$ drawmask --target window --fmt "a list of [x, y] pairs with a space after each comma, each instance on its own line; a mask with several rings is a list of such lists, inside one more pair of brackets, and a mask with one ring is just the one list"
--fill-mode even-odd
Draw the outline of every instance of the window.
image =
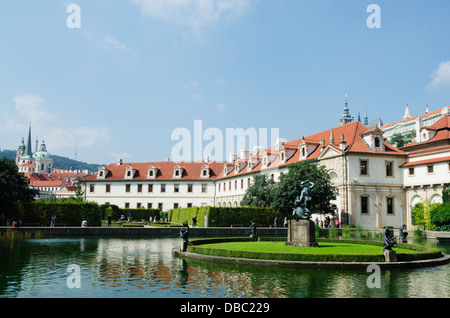
[[142, 184], [138, 184], [137, 187], [137, 192], [142, 192]]
[[247, 180], [247, 188], [249, 188], [251, 184], [251, 180], [249, 177]]
[[137, 203], [137, 207], [138, 209], [141, 208], [141, 203]]
[[360, 163], [360, 175], [368, 175], [368, 161], [366, 160], [361, 160]]
[[130, 184], [126, 184], [125, 187], [125, 192], [130, 192], [131, 185]]
[[203, 176], [207, 176], [207, 170], [203, 170]]
[[[207, 192], [207, 184], [202, 184], [202, 192], [205, 193]], [[231, 186], [231, 183], [230, 184]]]
[[244, 179], [241, 179], [241, 189], [245, 188], [244, 187]]
[[427, 172], [429, 173], [433, 173], [434, 171], [434, 166], [432, 165], [428, 165], [427, 168]]
[[[103, 177], [103, 171], [100, 171], [99, 174], [100, 177]], [[42, 165], [42, 171], [44, 168], [42, 163]]]
[[95, 185], [91, 184], [90, 183], [90, 187], [88, 188], [90, 188], [90, 192], [92, 193], [95, 192]]
[[393, 176], [393, 162], [386, 162], [386, 176]]
[[231, 180], [229, 183], [229, 189], [231, 192]]
[[190, 208], [192, 207], [192, 203], [187, 203], [187, 207]]
[[129, 208], [130, 207], [130, 203], [128, 202], [125, 203], [125, 208]]
[[131, 171], [127, 171], [127, 177], [130, 177], [131, 175]]
[[179, 176], [179, 170], [176, 170], [175, 172], [175, 176]]
[[390, 197], [388, 197], [387, 200], [387, 214], [394, 214], [394, 198]]
[[[188, 192], [191, 193], [193, 192], [193, 184], [188, 184], [187, 187]], [[220, 190], [220, 183], [219, 185], [219, 192]]]
[[375, 137], [375, 147], [380, 147], [380, 141], [379, 137]]
[[152, 209], [152, 203], [147, 203], [147, 207], [148, 209]]
[[236, 191], [237, 188], [237, 180], [235, 180], [235, 182], [234, 187]]
[[161, 184], [161, 193], [164, 193], [166, 190], [166, 184]]
[[153, 192], [153, 184], [148, 184], [148, 192]]
[[174, 184], [174, 192], [177, 193], [179, 192], [179, 184]]
[[154, 171], [152, 170], [149, 171], [149, 176], [152, 177], [153, 177]]
[[271, 174], [271, 180], [274, 181], [274, 174]]
[[178, 203], [174, 203], [173, 206], [174, 209], [178, 209], [179, 204]]
[[361, 213], [367, 214], [368, 212], [369, 214], [369, 207], [368, 203], [369, 201], [369, 197], [367, 196], [361, 196]]
[[415, 171], [414, 172], [414, 167], [410, 168], [409, 169], [409, 173], [410, 177], [412, 175], [414, 175]]
[[158, 203], [158, 209], [161, 211], [163, 211], [163, 203]]
[[106, 188], [105, 192], [109, 193], [111, 189], [111, 185], [110, 184], [106, 184], [105, 186]]
[[218, 192], [222, 191], [221, 190], [221, 183], [219, 183], [218, 186]]

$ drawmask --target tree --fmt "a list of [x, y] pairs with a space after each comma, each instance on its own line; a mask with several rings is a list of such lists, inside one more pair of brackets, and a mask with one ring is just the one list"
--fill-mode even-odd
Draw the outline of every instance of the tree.
[[266, 207], [270, 207], [273, 200], [273, 196], [276, 185], [274, 181], [265, 174], [258, 174], [253, 177], [253, 181], [251, 185], [247, 190], [240, 204], [242, 206]]
[[421, 227], [425, 230], [434, 230], [435, 224], [434, 225], [431, 218], [432, 214], [432, 211], [439, 207], [442, 204], [438, 203], [433, 203], [428, 199], [426, 199], [418, 203], [412, 208], [411, 213], [412, 224]]
[[396, 133], [392, 135], [388, 142], [389, 143], [399, 148], [403, 146], [412, 142], [416, 134], [417, 133], [413, 130], [410, 131], [403, 134], [401, 133]]
[[293, 212], [295, 199], [300, 195], [302, 188], [302, 182], [308, 180], [314, 183], [311, 194], [312, 198], [311, 205], [313, 213], [330, 214], [334, 214], [337, 209], [336, 205], [330, 202], [336, 199], [337, 189], [332, 186], [329, 176], [324, 166], [319, 166], [313, 162], [306, 160], [290, 165], [288, 173], [281, 175], [280, 180], [276, 187], [273, 197], [272, 208], [281, 213], [287, 216]]
[[16, 201], [27, 201], [32, 200], [37, 193], [37, 191], [28, 187], [29, 179], [18, 173], [18, 168], [16, 165], [14, 160], [8, 159], [5, 157], [0, 158], [0, 204], [4, 207]]

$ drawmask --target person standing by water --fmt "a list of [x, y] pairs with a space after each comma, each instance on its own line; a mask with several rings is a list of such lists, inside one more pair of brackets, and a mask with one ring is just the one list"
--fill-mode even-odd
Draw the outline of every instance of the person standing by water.
[[56, 215], [52, 215], [51, 220], [51, 222], [50, 227], [54, 227], [56, 222]]
[[112, 221], [112, 217], [110, 213], [108, 216], [108, 227], [111, 227]]

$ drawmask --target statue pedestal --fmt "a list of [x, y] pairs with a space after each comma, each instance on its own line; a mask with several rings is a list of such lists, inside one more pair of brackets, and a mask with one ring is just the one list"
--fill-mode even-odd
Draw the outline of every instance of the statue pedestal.
[[383, 253], [385, 258], [385, 262], [397, 262], [397, 255], [395, 251], [391, 250], [384, 250]]
[[313, 221], [309, 220], [302, 220], [296, 221], [290, 219], [288, 229], [288, 238], [285, 244], [287, 246], [317, 247], [318, 245], [315, 239], [315, 225]]

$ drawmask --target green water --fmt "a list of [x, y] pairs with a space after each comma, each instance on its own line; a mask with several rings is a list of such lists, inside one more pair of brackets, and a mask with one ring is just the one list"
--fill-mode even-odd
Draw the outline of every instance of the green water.
[[[58, 238], [30, 239], [0, 242], [0, 297], [7, 298], [23, 297], [28, 298], [73, 298], [173, 298], [190, 297], [239, 298], [244, 297], [269, 298], [361, 298], [365, 297], [382, 298], [430, 297], [431, 298], [450, 297], [450, 264], [430, 268], [381, 270], [379, 277], [379, 287], [370, 288], [367, 283], [372, 273], [362, 269], [358, 270], [288, 269], [214, 264], [180, 259], [172, 255], [172, 249], [180, 244], [180, 238], [108, 238], [90, 237], [88, 238]], [[450, 254], [450, 243], [440, 244], [431, 242], [445, 253]], [[79, 270], [79, 275], [71, 269], [74, 264]], [[74, 274], [78, 275], [76, 280], [72, 280]], [[76, 281], [79, 285], [70, 284]]]

